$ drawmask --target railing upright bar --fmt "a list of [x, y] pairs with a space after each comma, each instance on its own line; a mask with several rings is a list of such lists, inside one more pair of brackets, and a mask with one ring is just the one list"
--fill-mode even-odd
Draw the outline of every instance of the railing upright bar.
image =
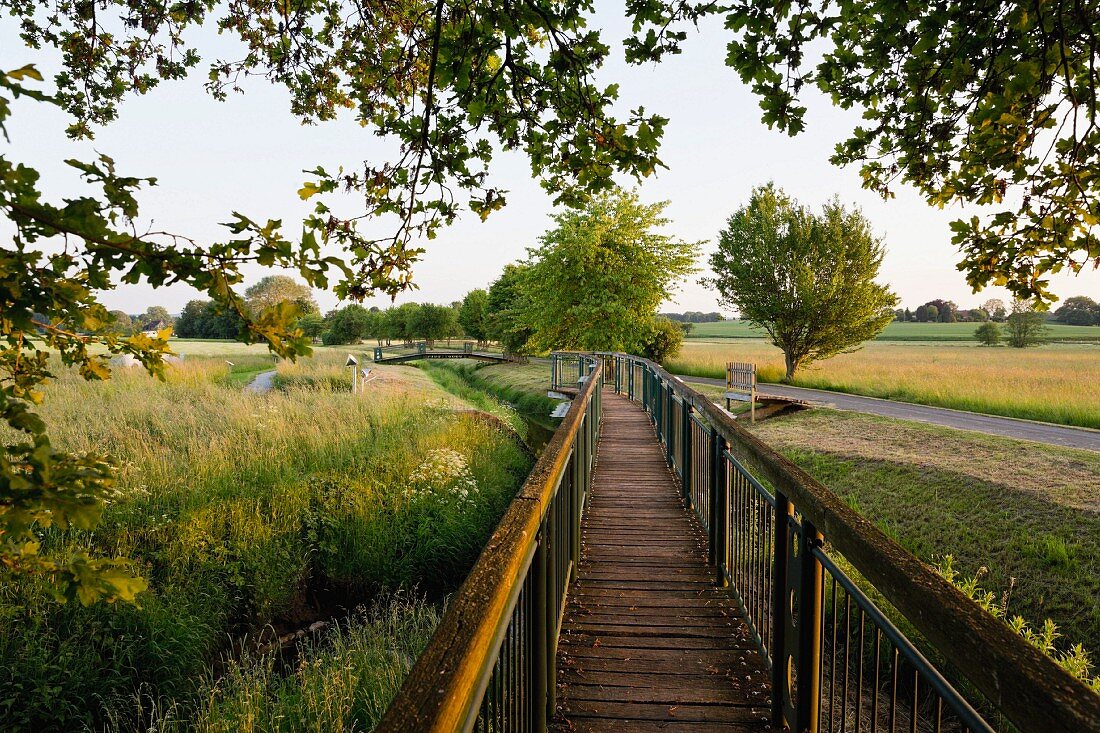
[[534, 616], [532, 627], [534, 645], [532, 657], [532, 667], [534, 676], [532, 688], [532, 731], [546, 731], [549, 709], [549, 686], [550, 662], [548, 656], [549, 619], [548, 608], [550, 596], [548, 592], [547, 551], [544, 535], [538, 542], [533, 566], [534, 580], [533, 588], [534, 592], [533, 602]]
[[770, 641], [772, 699], [771, 704], [771, 725], [778, 730], [788, 727], [785, 710], [792, 703], [785, 660], [790, 656], [787, 638], [788, 625], [791, 621], [791, 610], [785, 600], [788, 588], [788, 568], [790, 544], [790, 525], [792, 506], [785, 494], [777, 491], [775, 498], [773, 537], [774, 554], [772, 558], [772, 636]]
[[724, 437], [717, 433], [715, 441], [716, 464], [715, 483], [716, 487], [714, 517], [715, 522], [714, 535], [716, 547], [715, 557], [716, 583], [719, 587], [728, 587], [731, 569], [726, 566], [731, 540], [729, 529], [730, 525], [730, 490], [728, 484], [728, 464], [726, 459], [727, 443]]
[[691, 503], [692, 475], [692, 467], [691, 463], [693, 443], [693, 433], [691, 426], [692, 407], [685, 399], [681, 404], [681, 443], [680, 447], [681, 463], [681, 487], [685, 503], [690, 509]]
[[813, 551], [822, 544], [822, 536], [811, 522], [803, 518], [801, 525], [801, 546], [799, 550], [799, 569], [800, 583], [798, 603], [797, 697], [795, 721], [792, 729], [809, 733], [819, 733], [821, 695], [820, 691], [822, 642], [823, 570]]
[[719, 565], [718, 556], [717, 531], [718, 519], [717, 515], [718, 505], [717, 497], [719, 490], [718, 479], [720, 471], [719, 464], [723, 461], [720, 446], [720, 435], [713, 425], [710, 429], [710, 448], [707, 473], [708, 484], [707, 488], [708, 498], [707, 506], [708, 541], [708, 563], [716, 566]]

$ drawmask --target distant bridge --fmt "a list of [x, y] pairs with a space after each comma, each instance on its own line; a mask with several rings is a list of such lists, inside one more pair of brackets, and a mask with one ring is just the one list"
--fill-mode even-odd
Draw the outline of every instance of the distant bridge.
[[[552, 354], [550, 389], [576, 389], [569, 411], [501, 521], [379, 725], [380, 733], [545, 731], [637, 733], [707, 731], [825, 733], [993, 733], [1011, 728], [1026, 733], [1100, 731], [1100, 697], [1003, 623], [987, 613], [811, 476], [766, 445], [715, 404], [652, 361], [624, 354]], [[437, 352], [436, 358], [472, 358], [469, 352]]]
[[428, 347], [426, 343], [421, 342], [415, 345], [416, 350], [410, 353], [400, 353], [386, 356], [383, 347], [374, 347], [374, 362], [380, 364], [397, 364], [426, 359], [433, 360], [458, 359], [469, 359], [494, 363], [526, 363], [526, 357], [504, 352], [476, 351], [471, 343], [466, 342], [461, 350], [450, 349], [442, 350], [436, 350]]

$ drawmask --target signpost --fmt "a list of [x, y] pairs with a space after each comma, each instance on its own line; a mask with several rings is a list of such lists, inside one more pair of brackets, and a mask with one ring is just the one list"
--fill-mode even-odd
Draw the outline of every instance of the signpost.
[[358, 363], [353, 355], [349, 354], [345, 366], [351, 368], [352, 378], [352, 390], [353, 394], [358, 393], [358, 371], [356, 368]]

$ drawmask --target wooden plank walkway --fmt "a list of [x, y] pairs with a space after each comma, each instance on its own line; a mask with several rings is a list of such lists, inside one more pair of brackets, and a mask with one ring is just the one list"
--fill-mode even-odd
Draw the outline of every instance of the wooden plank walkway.
[[706, 533], [680, 500], [678, 482], [670, 472], [652, 426], [642, 409], [625, 398], [605, 391], [603, 421], [589, 505], [582, 525], [582, 554], [577, 581], [571, 588], [558, 649], [558, 692], [555, 728], [559, 731], [670, 731], [769, 731], [769, 688], [764, 666], [732, 597], [714, 587], [714, 569], [706, 564]]

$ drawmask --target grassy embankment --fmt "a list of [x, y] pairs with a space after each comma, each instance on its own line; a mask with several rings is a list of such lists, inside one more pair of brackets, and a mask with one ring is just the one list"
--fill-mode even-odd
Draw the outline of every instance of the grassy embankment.
[[757, 424], [754, 429], [761, 438], [796, 462], [914, 554], [930, 564], [940, 564], [946, 555], [954, 556], [954, 567], [968, 577], [980, 573], [982, 586], [1008, 601], [1008, 614], [1024, 616], [1037, 629], [1049, 617], [1060, 627], [1062, 649], [1081, 642], [1094, 660], [1100, 659], [1100, 500], [1095, 489], [1100, 478], [1100, 455], [1087, 451], [1041, 445], [910, 422], [828, 410], [813, 410]]
[[[918, 344], [871, 341], [862, 350], [841, 355], [798, 371], [793, 383], [798, 386], [824, 389], [977, 412], [1100, 429], [1100, 346], [1081, 344], [1054, 344], [1030, 349], [988, 348], [958, 344]], [[724, 341], [686, 341], [679, 355], [666, 365], [674, 373], [723, 379], [727, 361], [755, 361], [761, 382], [777, 382], [783, 377], [782, 352], [760, 338]]]
[[[977, 343], [974, 332], [980, 323], [939, 323], [891, 322], [875, 341], [914, 341], [919, 342], [936, 341]], [[715, 339], [736, 338], [763, 338], [767, 335], [762, 329], [758, 329], [743, 321], [731, 320], [718, 322], [694, 324], [689, 338]], [[1079, 326], [1051, 323], [1047, 325], [1049, 338], [1053, 341], [1100, 343], [1100, 326]]]
[[[87, 383], [68, 373], [49, 386], [45, 408], [55, 443], [71, 450], [108, 452], [121, 459], [120, 498], [110, 506], [95, 532], [45, 532], [44, 549], [57, 556], [84, 547], [134, 558], [151, 586], [138, 607], [57, 605], [42, 582], [0, 574], [0, 702], [5, 730], [93, 729], [298, 730], [370, 729], [430, 633], [438, 614], [432, 603], [458, 586], [531, 464], [512, 436], [453, 410], [467, 406], [415, 371], [380, 367], [366, 397], [351, 396], [340, 352], [299, 365], [280, 364], [280, 390], [258, 396], [227, 385], [225, 359], [241, 361], [254, 350], [218, 348], [207, 361], [190, 352], [184, 364], [171, 368], [165, 385], [136, 370], [121, 370], [107, 383]], [[308, 643], [294, 669], [284, 670], [274, 657], [246, 653], [273, 636], [329, 616], [343, 620]], [[341, 615], [363, 603], [368, 610]]]

